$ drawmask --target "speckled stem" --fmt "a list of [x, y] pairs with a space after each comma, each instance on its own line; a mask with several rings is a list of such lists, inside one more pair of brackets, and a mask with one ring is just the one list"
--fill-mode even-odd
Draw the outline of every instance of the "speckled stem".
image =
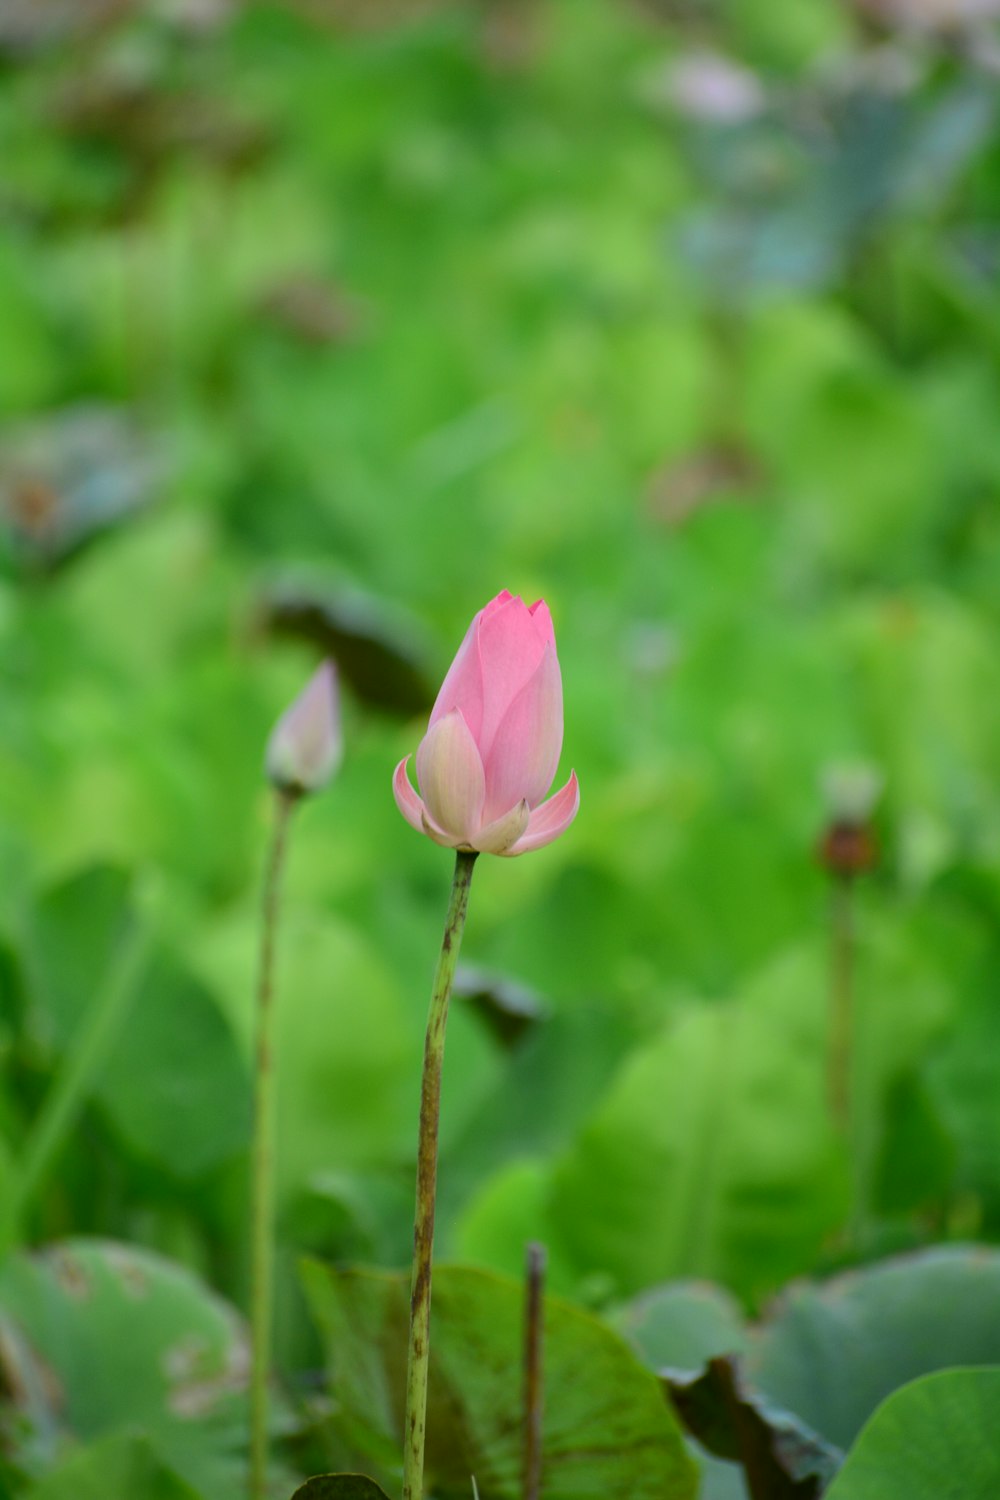
[[442, 1066], [449, 1001], [462, 938], [476, 853], [458, 851], [442, 944], [434, 980], [426, 1035], [421, 1094], [414, 1241], [404, 1436], [404, 1469], [403, 1500], [422, 1500], [428, 1377], [432, 1263]]
[[268, 1443], [268, 1385], [270, 1372], [274, 1238], [274, 960], [280, 889], [290, 818], [296, 799], [283, 791], [276, 792], [275, 815], [263, 891], [260, 959], [257, 991], [251, 1198], [251, 1331], [249, 1500], [263, 1500], [267, 1492]]

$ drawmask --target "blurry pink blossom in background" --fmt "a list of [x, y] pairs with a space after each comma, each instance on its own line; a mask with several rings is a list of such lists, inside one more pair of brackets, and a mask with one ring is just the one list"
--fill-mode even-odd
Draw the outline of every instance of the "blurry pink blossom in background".
[[342, 739], [337, 678], [334, 664], [328, 660], [322, 663], [303, 690], [278, 720], [269, 739], [266, 754], [266, 769], [269, 780], [280, 790], [291, 796], [300, 796], [321, 790], [339, 766], [342, 756]]
[[562, 685], [550, 612], [541, 599], [530, 606], [504, 589], [475, 616], [441, 688], [430, 717], [428, 730], [416, 752], [416, 770], [421, 796], [414, 791], [407, 774], [408, 756], [397, 766], [392, 786], [402, 816], [416, 829], [446, 847], [514, 856], [542, 847], [566, 831], [580, 807], [575, 771], [560, 791], [543, 803], [558, 765], [563, 735]]

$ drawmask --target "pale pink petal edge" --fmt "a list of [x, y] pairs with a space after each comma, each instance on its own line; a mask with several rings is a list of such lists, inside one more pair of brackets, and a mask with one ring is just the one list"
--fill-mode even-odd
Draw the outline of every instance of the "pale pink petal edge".
[[429, 814], [422, 800], [410, 782], [406, 769], [413, 755], [408, 755], [397, 765], [393, 777], [393, 791], [397, 806], [406, 820], [416, 831], [429, 837], [435, 842], [445, 847], [456, 848], [461, 841], [439, 828]]
[[565, 785], [531, 814], [525, 833], [503, 852], [509, 858], [543, 847], [557, 839], [571, 824], [578, 813], [580, 801], [579, 786], [575, 770]]
[[393, 777], [393, 791], [397, 806], [408, 823], [418, 832], [424, 833], [423, 821], [425, 810], [423, 802], [411, 784], [407, 772], [408, 764], [413, 755], [407, 755], [396, 767]]

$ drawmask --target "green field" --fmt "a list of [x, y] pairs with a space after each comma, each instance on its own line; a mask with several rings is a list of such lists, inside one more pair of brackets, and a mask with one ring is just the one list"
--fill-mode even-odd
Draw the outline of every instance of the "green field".
[[[1000, 42], [990, 11], [940, 25], [940, 2], [460, 0], [450, 3], [0, 2], [0, 1495], [26, 1500], [229, 1500], [244, 1493], [252, 1042], [262, 876], [274, 801], [262, 771], [268, 733], [325, 653], [339, 661], [345, 755], [332, 784], [297, 812], [284, 887], [277, 971], [278, 1228], [273, 1500], [323, 1470], [365, 1471], [395, 1496], [421, 1051], [452, 857], [401, 819], [390, 790], [472, 616], [503, 588], [552, 608], [566, 703], [559, 785], [576, 769], [581, 813], [563, 838], [524, 859], [480, 858], [449, 1029], [442, 1116], [428, 1500], [524, 1500], [518, 1468], [520, 1279], [528, 1240], [549, 1252], [545, 1500], [818, 1497], [879, 1402], [895, 1390], [829, 1490], [830, 1500], [995, 1500], [1000, 1484]], [[656, 1375], [740, 1350], [744, 1383], [769, 1402], [753, 1454], [716, 1367], [711, 1440], [689, 1450]], [[830, 838], [846, 831], [864, 846], [858, 872], [831, 869]], [[794, 1453], [773, 1438], [773, 1406], [790, 1412]]]

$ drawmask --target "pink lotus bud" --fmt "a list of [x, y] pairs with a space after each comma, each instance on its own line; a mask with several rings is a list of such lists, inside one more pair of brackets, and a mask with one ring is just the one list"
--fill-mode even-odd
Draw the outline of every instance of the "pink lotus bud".
[[416, 771], [422, 798], [414, 791], [407, 774], [408, 756], [397, 766], [392, 786], [402, 816], [415, 828], [446, 847], [514, 856], [545, 846], [564, 832], [577, 814], [580, 794], [575, 771], [560, 791], [543, 803], [558, 765], [563, 735], [562, 685], [550, 613], [541, 599], [531, 606], [504, 590], [476, 615], [439, 692], [426, 733], [416, 753]]
[[265, 761], [268, 778], [276, 788], [292, 796], [299, 796], [320, 791], [338, 767], [342, 756], [342, 744], [336, 671], [332, 661], [324, 661], [316, 671], [305, 688], [279, 719], [273, 730], [268, 743]]

